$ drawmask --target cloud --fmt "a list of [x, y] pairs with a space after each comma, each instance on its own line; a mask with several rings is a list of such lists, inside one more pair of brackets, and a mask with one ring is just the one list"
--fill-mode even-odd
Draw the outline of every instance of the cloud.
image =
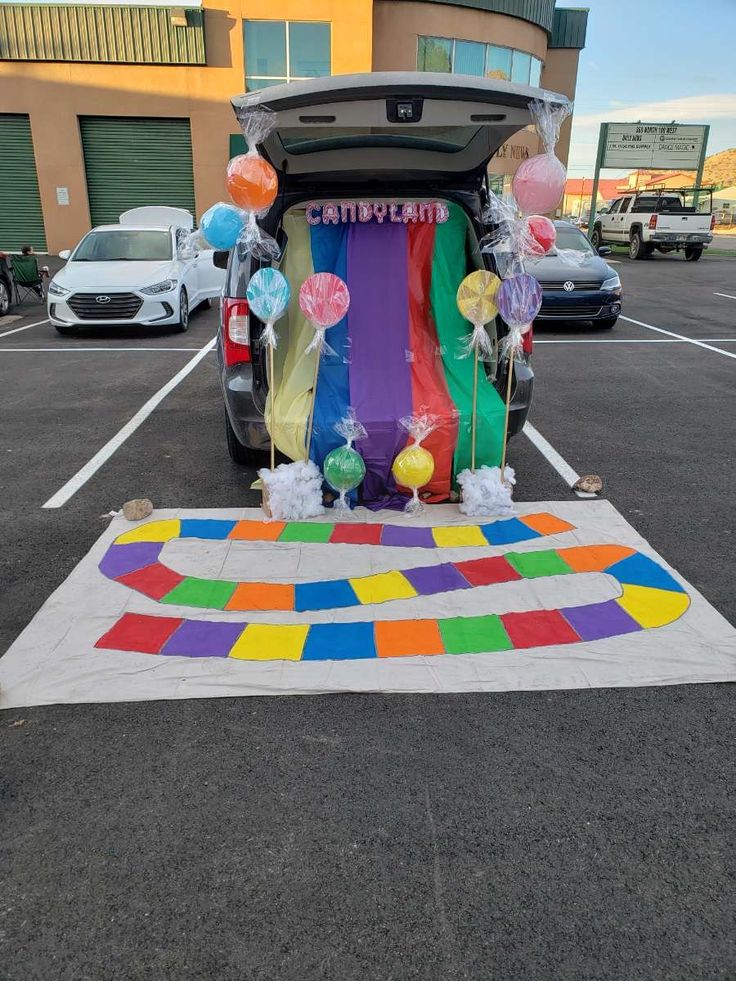
[[736, 119], [736, 93], [717, 93], [706, 95], [699, 95], [652, 102], [645, 102], [612, 109], [602, 113], [596, 113], [575, 115], [573, 119], [576, 129], [587, 127], [596, 127], [603, 122], [634, 122], [640, 120], [644, 122], [689, 122], [708, 123], [717, 119]]

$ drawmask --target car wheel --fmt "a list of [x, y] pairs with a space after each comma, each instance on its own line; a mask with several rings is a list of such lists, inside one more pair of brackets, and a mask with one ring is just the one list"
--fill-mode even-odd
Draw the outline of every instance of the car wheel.
[[631, 235], [630, 242], [629, 255], [632, 260], [642, 259], [645, 255], [645, 251], [640, 233], [634, 231]]
[[0, 316], [5, 316], [8, 312], [10, 308], [10, 294], [4, 281], [0, 278]]
[[618, 319], [618, 316], [602, 319], [595, 321], [595, 326], [601, 329], [612, 329], [615, 325]]
[[593, 231], [590, 239], [592, 247], [596, 250], [603, 244], [602, 240], [600, 227], [596, 226]]
[[227, 446], [230, 457], [235, 463], [246, 466], [257, 468], [266, 464], [266, 454], [243, 445], [238, 438], [231, 424], [226, 410], [225, 412], [225, 425]]
[[189, 316], [188, 299], [186, 289], [182, 288], [179, 295], [179, 319], [176, 328], [179, 332], [185, 332], [188, 330], [189, 322]]
[[685, 259], [688, 261], [698, 261], [701, 257], [703, 252], [702, 248], [692, 247], [686, 247], [685, 252]]

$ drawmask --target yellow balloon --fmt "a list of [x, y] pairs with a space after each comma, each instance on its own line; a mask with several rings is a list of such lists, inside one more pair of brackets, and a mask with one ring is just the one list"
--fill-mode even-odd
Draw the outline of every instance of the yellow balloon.
[[401, 451], [395, 459], [392, 468], [393, 475], [399, 485], [413, 489], [422, 487], [430, 481], [434, 472], [435, 464], [432, 454], [420, 445], [412, 444]]
[[458, 308], [463, 317], [474, 324], [486, 324], [495, 318], [498, 312], [496, 297], [502, 281], [494, 274], [486, 270], [478, 270], [467, 275], [459, 286], [456, 299]]

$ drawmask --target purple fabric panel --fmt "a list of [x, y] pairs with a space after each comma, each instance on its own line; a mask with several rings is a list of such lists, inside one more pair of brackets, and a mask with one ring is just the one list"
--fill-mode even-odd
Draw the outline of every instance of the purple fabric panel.
[[615, 600], [578, 607], [561, 609], [560, 612], [583, 640], [594, 640], [610, 637], [641, 630], [641, 626], [623, 610]]
[[400, 224], [371, 222], [351, 225], [348, 238], [348, 283], [351, 299], [348, 323], [351, 347], [350, 401], [368, 434], [357, 446], [366, 464], [366, 476], [363, 483], [362, 498], [367, 504], [385, 504], [399, 496], [391, 472], [394, 457], [407, 443], [407, 433], [397, 424], [400, 417], [412, 414], [412, 391], [410, 367], [406, 357], [409, 350], [409, 309], [407, 285], [408, 239], [407, 226]]
[[122, 545], [111, 545], [99, 564], [100, 571], [109, 578], [113, 579], [155, 563], [163, 547], [163, 543], [136, 542]]
[[406, 547], [418, 547], [435, 548], [436, 544], [432, 532], [432, 528], [426, 527], [415, 527], [385, 524], [381, 538], [381, 544], [385, 546]]
[[207, 621], [185, 620], [179, 629], [175, 632], [162, 649], [161, 654], [166, 655], [198, 657], [226, 657], [245, 627], [245, 623], [236, 623], [221, 621]]
[[452, 563], [443, 563], [438, 565], [402, 570], [403, 574], [415, 589], [419, 595], [429, 595], [442, 592], [470, 588], [470, 584], [455, 567]]

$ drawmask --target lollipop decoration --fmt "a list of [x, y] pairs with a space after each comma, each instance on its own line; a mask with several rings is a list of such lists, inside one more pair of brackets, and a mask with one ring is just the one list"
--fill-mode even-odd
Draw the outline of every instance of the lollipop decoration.
[[512, 196], [502, 200], [491, 192], [483, 217], [485, 224], [493, 229], [481, 242], [481, 251], [493, 253], [496, 267], [502, 278], [524, 272], [524, 261], [538, 259], [545, 255], [556, 245], [556, 231], [553, 221], [541, 215], [522, 215], [518, 205]]
[[333, 510], [350, 511], [347, 493], [357, 488], [365, 477], [366, 469], [363, 459], [353, 447], [353, 442], [367, 436], [366, 430], [356, 417], [353, 409], [349, 408], [348, 412], [334, 427], [335, 431], [346, 440], [345, 445], [337, 447], [328, 453], [323, 464], [324, 477], [327, 482], [339, 495], [333, 506]]
[[537, 132], [544, 146], [544, 152], [521, 162], [512, 180], [512, 191], [522, 213], [527, 215], [551, 212], [558, 206], [564, 191], [566, 176], [566, 169], [553, 152], [559, 136], [560, 127], [572, 110], [568, 102], [554, 104], [543, 100], [533, 100], [529, 106]]
[[305, 462], [309, 460], [314, 418], [314, 411], [319, 372], [320, 360], [323, 353], [334, 353], [325, 340], [326, 331], [340, 321], [347, 313], [350, 302], [349, 291], [344, 281], [332, 273], [314, 273], [303, 282], [299, 292], [299, 304], [302, 312], [315, 328], [315, 335], [307, 347], [305, 353], [317, 350], [305, 446]]
[[432, 454], [419, 444], [436, 428], [435, 417], [425, 414], [423, 415], [402, 417], [398, 422], [412, 436], [412, 442], [397, 454], [392, 466], [392, 472], [397, 484], [411, 489], [412, 495], [404, 509], [405, 513], [413, 516], [422, 512], [424, 507], [418, 496], [418, 490], [430, 481], [434, 473], [435, 463]]
[[244, 224], [237, 240], [238, 247], [245, 253], [250, 253], [261, 258], [269, 257], [276, 258], [279, 254], [279, 248], [275, 240], [258, 226], [257, 218], [265, 215], [275, 200], [278, 190], [278, 176], [273, 166], [260, 156], [257, 149], [258, 144], [262, 143], [276, 125], [276, 118], [274, 113], [264, 108], [242, 109], [237, 115], [248, 148], [246, 153], [232, 158], [227, 167], [226, 185], [232, 200], [245, 214]]
[[242, 210], [223, 202], [218, 202], [206, 211], [202, 216], [200, 222], [200, 232], [211, 247], [218, 250], [229, 250], [233, 248], [243, 230], [246, 217]]
[[290, 288], [288, 282], [282, 273], [270, 267], [266, 267], [256, 271], [252, 277], [246, 290], [246, 296], [250, 309], [264, 324], [260, 342], [268, 347], [268, 373], [271, 398], [270, 453], [270, 468], [272, 472], [275, 467], [275, 450], [273, 438], [275, 410], [274, 349], [277, 345], [277, 337], [274, 326], [275, 322], [282, 317], [286, 310], [290, 299]]

